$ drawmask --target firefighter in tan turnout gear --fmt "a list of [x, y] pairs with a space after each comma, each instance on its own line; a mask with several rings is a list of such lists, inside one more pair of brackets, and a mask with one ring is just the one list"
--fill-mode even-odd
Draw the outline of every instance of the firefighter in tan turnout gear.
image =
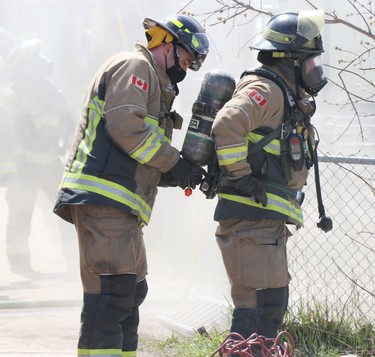
[[230, 331], [240, 333], [245, 339], [254, 333], [271, 338], [275, 337], [288, 305], [288, 285], [290, 278], [287, 265], [286, 245], [290, 232], [286, 226], [291, 223], [298, 228], [304, 225], [301, 207], [303, 196], [302, 190], [313, 162], [310, 148], [314, 145], [314, 128], [309, 121], [315, 110], [314, 97], [326, 84], [319, 58], [323, 50], [320, 32], [324, 22], [324, 12], [319, 10], [282, 13], [272, 17], [261, 36], [250, 48], [259, 50], [257, 57], [262, 67], [244, 72], [231, 98], [217, 114], [212, 127], [212, 132], [219, 164], [224, 173], [220, 183], [215, 218], [219, 223], [216, 233], [217, 240], [231, 285], [231, 294], [234, 305]]
[[148, 18], [143, 23], [148, 42], [147, 48], [138, 43], [133, 52], [124, 52], [114, 56], [104, 63], [95, 75], [86, 98], [81, 118], [78, 124], [64, 175], [58, 193], [54, 211], [60, 216], [75, 225], [79, 238], [81, 276], [84, 292], [80, 335], [78, 345], [78, 356], [136, 356], [138, 341], [139, 306], [145, 299], [147, 292], [146, 276], [147, 272], [146, 256], [141, 227], [148, 224], [157, 191], [157, 186], [174, 186], [195, 188], [204, 173], [203, 169], [181, 157], [178, 149], [171, 145], [172, 130], [181, 128], [181, 117], [171, 110], [173, 101], [178, 92], [177, 84], [185, 78], [187, 68], [198, 72], [208, 53], [208, 39], [202, 26], [192, 18], [184, 15], [175, 15], [158, 22]]
[[[8, 214], [6, 224], [6, 252], [11, 272], [22, 275], [30, 279], [39, 279], [44, 275], [34, 269], [32, 262], [34, 260], [33, 245], [31, 238], [33, 218], [37, 207], [44, 208], [45, 206], [39, 204], [38, 196], [43, 192], [50, 202], [44, 218], [48, 221], [54, 218], [49, 207], [53, 202], [55, 190], [64, 167], [60, 157], [64, 156], [70, 136], [71, 125], [69, 104], [64, 93], [53, 79], [53, 62], [42, 53], [42, 41], [38, 39], [29, 39], [15, 46], [8, 54], [6, 63], [7, 73], [9, 77], [9, 84], [2, 93], [0, 105], [4, 124], [3, 129], [8, 130], [2, 134], [7, 136], [1, 139], [3, 145], [7, 145], [5, 152], [9, 161], [7, 166], [8, 172], [5, 197], [8, 205]], [[66, 222], [61, 221], [59, 228], [67, 273], [74, 272], [75, 267], [73, 251], [75, 247], [74, 240], [70, 238], [68, 231], [70, 227]], [[36, 229], [37, 235], [41, 235], [40, 231]]]

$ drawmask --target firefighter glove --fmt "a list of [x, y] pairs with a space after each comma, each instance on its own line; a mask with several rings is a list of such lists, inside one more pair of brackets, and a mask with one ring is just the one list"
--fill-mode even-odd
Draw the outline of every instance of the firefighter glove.
[[158, 184], [158, 187], [164, 187], [162, 188], [172, 187], [176, 187], [178, 186], [178, 182], [176, 180], [171, 174], [170, 172], [165, 172], [167, 173], [162, 173]]
[[237, 189], [247, 196], [253, 196], [256, 203], [261, 203], [263, 207], [266, 207], [268, 199], [266, 194], [266, 190], [264, 186], [261, 181], [251, 175], [247, 175], [239, 179], [232, 181], [232, 185]]
[[195, 189], [197, 184], [200, 184], [203, 178], [203, 175], [206, 173], [204, 169], [198, 166], [183, 158], [180, 158], [176, 165], [171, 168], [169, 172], [178, 183], [178, 186], [184, 189], [188, 187]]

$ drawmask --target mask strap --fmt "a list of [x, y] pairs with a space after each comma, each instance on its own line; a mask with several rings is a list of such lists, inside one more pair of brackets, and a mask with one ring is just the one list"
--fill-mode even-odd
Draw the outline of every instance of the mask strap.
[[[176, 66], [179, 67], [179, 56], [177, 48], [177, 45], [173, 44], [173, 48], [174, 62], [175, 62], [173, 66], [169, 68], [172, 68]], [[167, 61], [166, 56], [165, 54], [165, 67], [166, 71], [168, 69], [167, 65]]]
[[175, 66], [179, 66], [179, 56], [178, 49], [176, 44], [173, 44], [173, 49], [175, 64]]

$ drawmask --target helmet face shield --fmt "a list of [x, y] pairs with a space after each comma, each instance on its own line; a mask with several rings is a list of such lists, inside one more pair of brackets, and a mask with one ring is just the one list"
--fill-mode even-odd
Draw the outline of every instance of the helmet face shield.
[[306, 59], [302, 62], [301, 67], [302, 86], [310, 95], [315, 95], [327, 84], [327, 80], [324, 75], [323, 70], [321, 59], [321, 55], [314, 55], [316, 56], [311, 56]]
[[204, 61], [208, 53], [209, 43], [207, 35], [204, 33], [195, 33], [189, 32], [185, 30], [180, 29], [177, 33], [178, 37], [178, 43], [182, 43], [180, 44], [193, 55], [194, 59], [190, 67], [189, 68], [196, 71], [200, 68]]
[[321, 10], [315, 10], [301, 11], [298, 13], [297, 24], [297, 29], [296, 33], [304, 38], [309, 41], [319, 36], [324, 25], [325, 20], [324, 19], [324, 11], [320, 9]]
[[272, 17], [267, 24], [261, 36], [257, 38], [250, 48], [266, 51], [281, 51], [287, 53], [320, 53], [324, 52], [320, 33], [325, 23], [323, 10], [308, 10], [297, 13], [287, 12], [281, 13]]

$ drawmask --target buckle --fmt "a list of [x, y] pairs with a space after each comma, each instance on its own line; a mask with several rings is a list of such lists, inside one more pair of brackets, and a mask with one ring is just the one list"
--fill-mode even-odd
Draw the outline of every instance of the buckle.
[[280, 136], [281, 140], [283, 140], [287, 139], [290, 133], [289, 127], [285, 128], [287, 126], [286, 123], [283, 123], [281, 126], [281, 131]]
[[300, 203], [301, 206], [303, 202], [305, 197], [305, 193], [301, 191], [297, 191], [295, 195], [295, 199]]

